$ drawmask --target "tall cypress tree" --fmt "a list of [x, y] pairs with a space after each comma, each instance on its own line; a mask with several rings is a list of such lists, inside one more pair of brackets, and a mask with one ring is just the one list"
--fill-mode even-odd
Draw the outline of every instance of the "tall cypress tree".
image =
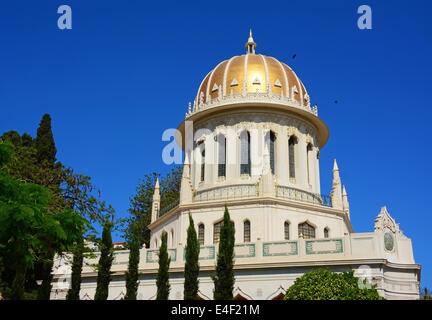
[[199, 269], [199, 257], [200, 247], [192, 216], [191, 216], [189, 212], [189, 226], [187, 232], [187, 243], [185, 257], [186, 259], [184, 276], [185, 280], [184, 285], [184, 300], [198, 300], [199, 279], [198, 281]]
[[130, 248], [129, 257], [129, 261], [128, 270], [126, 273], [126, 291], [125, 300], [136, 300], [138, 287], [139, 284], [138, 279], [139, 274], [138, 272], [138, 268], [140, 256], [140, 241], [138, 225], [135, 222], [132, 226], [132, 239], [129, 244], [129, 250]]
[[[35, 140], [36, 152], [36, 156], [38, 163], [42, 166], [54, 167], [56, 159], [57, 148], [56, 150], [53, 134], [51, 128], [51, 118], [49, 114], [44, 114], [37, 130], [37, 136]], [[41, 253], [41, 272], [42, 284], [38, 290], [37, 300], [49, 300], [52, 287], [51, 281], [53, 277], [52, 272], [54, 253], [48, 244], [47, 251]], [[50, 186], [54, 189], [59, 186]]]
[[95, 295], [94, 300], [107, 300], [109, 291], [109, 284], [111, 280], [111, 269], [112, 263], [114, 259], [113, 254], [113, 247], [112, 243], [111, 230], [112, 224], [110, 221], [106, 221], [103, 228], [101, 247], [100, 249], [101, 255], [99, 261], [98, 267], [97, 286]]
[[68, 291], [66, 298], [68, 300], [80, 300], [80, 296], [79, 296], [81, 284], [81, 276], [83, 264], [85, 247], [83, 237], [81, 237], [76, 244], [73, 250], [73, 256], [71, 280], [71, 287]]
[[220, 237], [219, 248], [217, 257], [216, 274], [212, 277], [215, 285], [214, 292], [214, 300], [233, 300], [233, 292], [235, 280], [233, 268], [234, 264], [234, 234], [235, 232], [234, 227], [230, 221], [230, 217], [227, 206], [225, 204], [225, 210], [223, 222], [220, 232]]
[[42, 118], [39, 126], [37, 130], [37, 136], [35, 141], [35, 145], [37, 150], [37, 160], [41, 163], [46, 161], [48, 165], [53, 165], [57, 159], [55, 157], [57, 152], [51, 128], [51, 118], [49, 114], [44, 114]]
[[168, 272], [171, 259], [168, 254], [167, 245], [167, 236], [165, 232], [162, 236], [162, 243], [159, 252], [159, 266], [156, 284], [157, 286], [157, 293], [156, 300], [168, 300], [170, 290], [169, 277], [169, 272]]

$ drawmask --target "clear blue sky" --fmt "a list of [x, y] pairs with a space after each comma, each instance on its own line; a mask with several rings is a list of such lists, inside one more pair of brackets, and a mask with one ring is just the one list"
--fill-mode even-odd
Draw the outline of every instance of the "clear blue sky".
[[[351, 207], [351, 218], [355, 232], [373, 232], [374, 220], [384, 204], [406, 235], [413, 240], [415, 260], [422, 265], [422, 286], [432, 287], [431, 229], [432, 173], [430, 166], [432, 154], [430, 135], [431, 107], [431, 42], [430, 1], [245, 1], [200, 1], [192, 3], [188, 1], [43, 1], [1, 1], [0, 8], [0, 131], [16, 130], [34, 135], [43, 113], [51, 114], [59, 160], [92, 178], [102, 191], [103, 198], [114, 207], [120, 216], [126, 215], [130, 197], [133, 193], [140, 177], [153, 171], [164, 173], [170, 169], [162, 163], [161, 152], [165, 142], [161, 141], [162, 132], [168, 128], [175, 128], [184, 118], [188, 102], [193, 100], [203, 76], [221, 60], [244, 53], [249, 29], [253, 29], [257, 52], [275, 57], [291, 66], [304, 83], [311, 97], [312, 104], [318, 103], [320, 116], [330, 128], [330, 140], [322, 150], [320, 159], [322, 192], [330, 193], [332, 160], [337, 158], [343, 182], [346, 186]], [[373, 30], [357, 29], [357, 7], [366, 3], [372, 7]], [[72, 30], [58, 30], [57, 25], [57, 9], [62, 3], [72, 6]]]

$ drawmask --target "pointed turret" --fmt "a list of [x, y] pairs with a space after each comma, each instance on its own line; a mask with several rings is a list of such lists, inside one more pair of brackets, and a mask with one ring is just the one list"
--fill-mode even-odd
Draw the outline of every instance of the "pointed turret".
[[349, 219], [350, 217], [349, 204], [348, 200], [348, 196], [344, 185], [343, 184], [342, 198], [343, 208], [346, 213], [348, 217]]
[[332, 206], [333, 208], [343, 210], [342, 191], [341, 181], [339, 173], [339, 169], [335, 158], [334, 162], [333, 175], [332, 192], [331, 190]]
[[192, 203], [193, 197], [192, 186], [190, 178], [190, 168], [189, 157], [188, 152], [185, 152], [185, 159], [184, 163], [182, 176], [180, 190], [180, 205], [182, 205]]
[[248, 41], [245, 45], [247, 49], [247, 54], [255, 54], [255, 50], [256, 44], [253, 39], [252, 35], [252, 31], [250, 28], [250, 33]]
[[152, 200], [152, 209], [151, 222], [154, 222], [158, 217], [159, 212], [160, 208], [160, 191], [159, 178], [157, 178], [157, 179]]

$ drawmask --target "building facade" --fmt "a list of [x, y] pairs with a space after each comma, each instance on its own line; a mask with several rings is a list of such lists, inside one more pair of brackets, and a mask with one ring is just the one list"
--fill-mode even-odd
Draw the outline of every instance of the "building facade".
[[[179, 199], [167, 207], [160, 208], [160, 187], [157, 181], [153, 198], [150, 247], [141, 249], [140, 270], [142, 274], [137, 296], [141, 299], [154, 299], [156, 294], [157, 254], [163, 233], [167, 235], [169, 252], [172, 259], [170, 269], [171, 299], [183, 299], [184, 253], [190, 212], [194, 220], [200, 244], [200, 298], [213, 299], [213, 283], [210, 277], [215, 268], [221, 223], [226, 204], [235, 227], [235, 298], [240, 299], [280, 299], [297, 277], [314, 268], [327, 267], [335, 271], [350, 270], [376, 284], [380, 294], [387, 299], [419, 299], [420, 267], [414, 260], [411, 240], [404, 235], [384, 206], [375, 221], [375, 231], [367, 233], [355, 233], [351, 225], [348, 195], [341, 181], [338, 165], [334, 160], [332, 190], [330, 196], [322, 195], [320, 189], [319, 158], [320, 150], [328, 140], [329, 131], [326, 125], [318, 116], [317, 106], [312, 106], [305, 86], [290, 67], [274, 58], [254, 53], [256, 45], [250, 33], [246, 48], [246, 54], [223, 61], [207, 74], [200, 86], [193, 104], [189, 104], [185, 119], [179, 126], [176, 141], [184, 149], [185, 158]], [[128, 250], [116, 251], [109, 299], [121, 299], [126, 292], [124, 274], [127, 268]], [[83, 270], [82, 299], [93, 299], [96, 287], [96, 272], [93, 265], [97, 259], [87, 261]], [[54, 269], [55, 279], [62, 279], [68, 272], [68, 255], [57, 261]], [[63, 299], [66, 291], [60, 282], [54, 282], [52, 299]]]

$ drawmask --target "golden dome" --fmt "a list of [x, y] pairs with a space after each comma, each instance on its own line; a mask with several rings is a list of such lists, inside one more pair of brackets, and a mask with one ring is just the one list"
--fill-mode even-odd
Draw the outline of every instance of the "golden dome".
[[309, 106], [309, 97], [303, 84], [290, 67], [283, 63], [272, 57], [251, 53], [233, 57], [220, 63], [216, 68], [209, 72], [200, 85], [195, 102], [196, 106], [209, 103], [214, 99], [233, 95], [253, 93], [265, 93], [273, 95], [281, 95], [297, 102], [302, 106]]
[[271, 110], [293, 114], [302, 118], [315, 126], [318, 131], [318, 143], [320, 148], [327, 142], [329, 135], [328, 127], [318, 116], [317, 106], [310, 106], [310, 98], [302, 82], [288, 65], [272, 57], [254, 53], [256, 45], [251, 32], [246, 47], [246, 55], [235, 56], [220, 63], [206, 75], [199, 88], [193, 104], [189, 103], [188, 110], [185, 115], [185, 119], [179, 126], [176, 135], [177, 143], [184, 148], [186, 122], [200, 121], [213, 115], [231, 111], [247, 111], [253, 109], [267, 112]]

